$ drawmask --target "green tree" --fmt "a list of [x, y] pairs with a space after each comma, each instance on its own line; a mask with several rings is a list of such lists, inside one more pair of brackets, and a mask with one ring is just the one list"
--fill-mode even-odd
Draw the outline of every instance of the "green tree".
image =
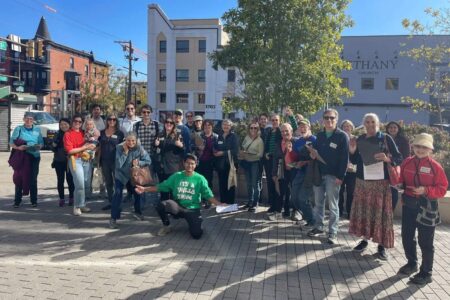
[[223, 108], [228, 111], [241, 109], [250, 114], [271, 111], [281, 111], [283, 107], [290, 106], [293, 110], [308, 114], [314, 113], [326, 104], [334, 105], [341, 103], [341, 97], [348, 97], [352, 95], [348, 89], [341, 87], [340, 75], [342, 70], [350, 68], [350, 64], [341, 59], [342, 46], [337, 43], [344, 28], [352, 23], [343, 13], [350, 0], [239, 0], [237, 8], [230, 9], [223, 16], [224, 30], [230, 37], [229, 43], [210, 55], [214, 69], [234, 67], [243, 90], [242, 95], [226, 98], [222, 102]]
[[[422, 45], [418, 47], [401, 52], [401, 54], [406, 56], [423, 65], [426, 69], [426, 75], [424, 79], [416, 83], [416, 87], [422, 90], [422, 93], [429, 96], [428, 100], [406, 96], [402, 97], [402, 102], [411, 103], [413, 111], [424, 110], [435, 114], [438, 123], [443, 123], [443, 117], [449, 112], [446, 110], [449, 99], [450, 75], [448, 70], [450, 59], [450, 42], [448, 38], [443, 40], [435, 46], [430, 46]], [[403, 27], [409, 30], [412, 36], [418, 34], [431, 36], [441, 34], [450, 34], [450, 9], [438, 9], [426, 8], [425, 13], [433, 20], [427, 26], [416, 20], [403, 19], [402, 23]], [[449, 116], [447, 116], [447, 122], [450, 121]]]

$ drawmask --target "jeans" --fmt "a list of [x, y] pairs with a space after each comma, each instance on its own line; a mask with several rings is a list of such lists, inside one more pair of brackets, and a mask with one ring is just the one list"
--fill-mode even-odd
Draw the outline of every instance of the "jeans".
[[[120, 180], [116, 179], [115, 180], [115, 192], [112, 200], [111, 207], [111, 219], [115, 220], [120, 219], [121, 215], [122, 208], [122, 204], [123, 190], [125, 186]], [[136, 214], [142, 214], [141, 209], [141, 195], [137, 194], [133, 187], [134, 205], [134, 210]]]
[[303, 217], [307, 223], [314, 224], [314, 217], [312, 208], [313, 194], [313, 188], [311, 187], [304, 186], [305, 173], [298, 171], [292, 181], [291, 196], [291, 201], [294, 207], [302, 213]]
[[57, 187], [59, 198], [60, 200], [64, 200], [64, 180], [66, 180], [68, 185], [69, 193], [69, 198], [73, 200], [74, 194], [74, 188], [75, 190], [73, 178], [71, 173], [67, 168], [67, 162], [54, 162], [54, 167], [56, 172], [57, 178]]
[[106, 188], [108, 198], [108, 202], [111, 203], [113, 198], [114, 192], [115, 164], [111, 162], [103, 162], [101, 166], [102, 173], [104, 181]]
[[290, 213], [291, 203], [291, 171], [289, 170], [285, 170], [284, 174], [284, 178], [279, 180], [280, 195], [279, 196], [276, 203], [275, 209], [277, 212], [281, 212], [282, 207], [284, 212], [284, 213], [287, 217]]
[[[344, 210], [344, 201], [345, 203], [345, 210], [347, 213], [349, 218], [350, 216], [351, 208], [353, 200], [353, 196], [355, 188], [356, 182], [356, 173], [347, 173], [344, 178], [344, 180], [340, 188], [339, 195], [339, 210], [340, 214], [343, 214]], [[346, 191], [346, 199], [344, 199], [344, 194]]]
[[201, 226], [202, 222], [202, 218], [201, 214], [200, 209], [187, 209], [182, 207], [177, 203], [173, 200], [166, 200], [159, 203], [156, 209], [164, 225], [165, 226], [169, 226], [170, 222], [167, 214], [169, 213], [176, 218], [184, 218], [188, 224], [190, 235], [195, 239], [200, 239], [203, 233]]
[[319, 186], [313, 186], [315, 202], [314, 214], [315, 224], [315, 228], [322, 230], [324, 226], [325, 202], [326, 200], [328, 202], [330, 214], [329, 223], [329, 236], [336, 237], [338, 231], [339, 209], [338, 205], [339, 199], [339, 195], [340, 185], [336, 183], [336, 177], [331, 175], [323, 175], [322, 178], [322, 184]]
[[260, 205], [263, 201], [262, 196], [263, 185], [262, 184], [262, 178], [264, 167], [264, 159], [263, 157], [260, 161], [259, 159], [259, 167], [257, 179], [258, 188], [259, 192], [258, 198], [258, 202]]
[[419, 223], [415, 220], [419, 211], [419, 207], [415, 208], [403, 205], [402, 210], [402, 231], [401, 229], [403, 247], [409, 265], [417, 265], [418, 260], [417, 255], [415, 232], [418, 231], [418, 241], [422, 254], [422, 263], [420, 267], [421, 272], [431, 275], [433, 266], [434, 254], [434, 247], [433, 242], [434, 240], [435, 226], [426, 226]]
[[69, 168], [73, 178], [75, 188], [74, 193], [74, 206], [78, 208], [86, 206], [85, 205], [86, 196], [90, 196], [91, 180], [90, 176], [91, 174], [92, 163], [87, 161], [83, 161], [81, 158], [77, 158], [74, 160], [75, 166], [73, 166], [71, 161], [69, 161]]
[[[32, 204], [37, 204], [37, 179], [39, 171], [40, 157], [35, 157], [29, 154], [26, 154], [30, 156], [30, 165], [31, 163], [30, 170], [31, 171], [30, 178], [29, 186], [30, 188], [30, 200]], [[16, 205], [17, 205], [21, 204], [23, 191], [21, 186], [16, 185], [15, 188], [15, 199], [14, 201]]]
[[245, 172], [245, 176], [247, 185], [248, 201], [248, 206], [252, 207], [256, 207], [258, 204], [259, 197], [260, 193], [260, 185], [258, 184], [259, 168], [259, 161], [250, 162], [246, 161], [243, 166]]

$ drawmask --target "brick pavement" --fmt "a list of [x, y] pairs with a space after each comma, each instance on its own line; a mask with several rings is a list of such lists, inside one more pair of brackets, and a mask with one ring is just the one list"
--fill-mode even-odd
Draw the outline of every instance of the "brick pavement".
[[40, 171], [39, 184], [41, 195], [38, 208], [31, 208], [26, 197], [20, 209], [12, 209], [13, 188], [10, 169], [6, 165], [7, 153], [0, 153], [0, 290], [0, 299], [208, 299], [411, 299], [450, 299], [449, 252], [450, 226], [442, 225], [437, 228], [434, 283], [422, 288], [407, 283], [407, 279], [395, 275], [398, 268], [405, 263], [401, 248], [399, 220], [396, 220], [396, 248], [389, 252], [391, 259], [383, 263], [374, 258], [376, 245], [370, 244], [369, 250], [361, 255], [350, 251], [357, 241], [347, 234], [348, 222], [343, 220], [339, 236], [339, 245], [331, 246], [323, 243], [323, 239], [310, 239], [290, 221], [268, 222], [263, 220], [263, 212], [252, 214], [242, 212], [219, 216], [210, 211], [204, 213], [205, 235], [198, 242], [190, 238], [183, 220], [173, 222], [175, 231], [165, 237], [158, 237], [159, 222], [150, 208], [146, 208], [147, 221], [133, 221], [128, 206], [119, 230], [108, 229], [108, 214], [99, 210], [103, 203], [99, 200], [90, 202], [93, 212], [79, 217], [72, 216], [70, 207], [58, 208], [54, 170], [49, 168], [51, 154], [43, 154]]

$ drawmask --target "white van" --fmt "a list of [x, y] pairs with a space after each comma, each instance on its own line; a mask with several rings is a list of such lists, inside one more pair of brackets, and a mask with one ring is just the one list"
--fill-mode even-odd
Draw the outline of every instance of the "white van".
[[34, 124], [40, 127], [42, 136], [44, 140], [44, 149], [49, 149], [54, 137], [59, 130], [59, 123], [52, 115], [47, 112], [34, 110], [31, 110], [34, 116]]

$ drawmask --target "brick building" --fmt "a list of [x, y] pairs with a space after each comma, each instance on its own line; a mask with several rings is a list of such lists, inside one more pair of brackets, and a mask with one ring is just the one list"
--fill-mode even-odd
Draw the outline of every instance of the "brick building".
[[0, 82], [0, 84], [9, 85], [13, 91], [34, 94], [37, 98], [36, 108], [44, 110], [54, 114], [64, 114], [85, 109], [83, 103], [81, 103], [82, 95], [88, 93], [94, 95], [98, 94], [97, 87], [108, 85], [109, 64], [95, 60], [93, 53], [75, 49], [52, 41], [50, 35], [45, 18], [42, 17], [35, 35], [34, 39], [23, 39], [10, 34], [7, 39], [8, 46], [6, 50], [0, 50], [0, 73], [9, 75], [7, 82]]

